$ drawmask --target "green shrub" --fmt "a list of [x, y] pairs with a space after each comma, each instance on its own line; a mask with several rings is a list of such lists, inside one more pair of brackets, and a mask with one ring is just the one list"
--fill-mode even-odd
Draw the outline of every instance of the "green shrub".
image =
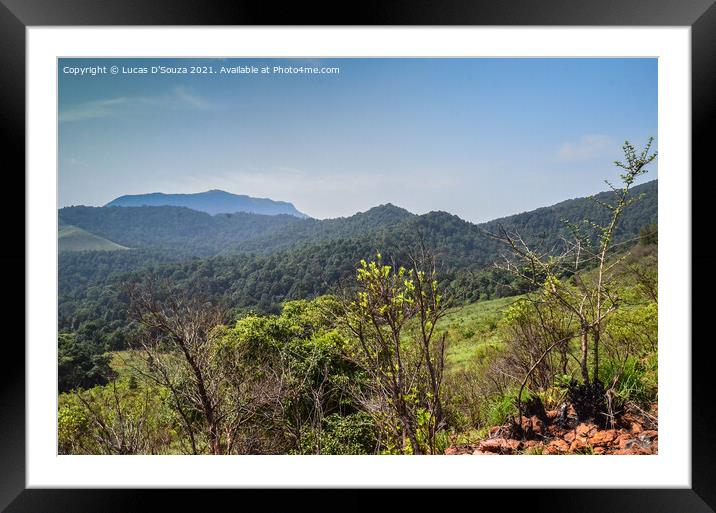
[[305, 429], [298, 448], [294, 453], [299, 454], [346, 455], [357, 455], [374, 454], [377, 442], [376, 431], [372, 420], [369, 415], [363, 412], [343, 416], [336, 414], [332, 414], [324, 418], [321, 430]]
[[153, 454], [170, 452], [172, 443], [176, 436], [174, 425], [176, 421], [171, 411], [167, 406], [168, 394], [165, 389], [145, 386], [130, 378], [123, 378], [103, 386], [96, 386], [90, 389], [61, 394], [58, 399], [58, 453], [63, 454]]
[[103, 347], [96, 342], [78, 339], [73, 333], [60, 333], [58, 337], [58, 388], [60, 392], [67, 392], [74, 389], [83, 389], [90, 388], [96, 385], [104, 385], [115, 376], [109, 364], [110, 356], [106, 354]]

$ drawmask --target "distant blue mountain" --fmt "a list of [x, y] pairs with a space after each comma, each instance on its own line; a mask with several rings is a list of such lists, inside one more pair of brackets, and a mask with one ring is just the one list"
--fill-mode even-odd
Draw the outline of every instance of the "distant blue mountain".
[[268, 215], [286, 214], [299, 218], [305, 218], [309, 217], [296, 209], [292, 203], [264, 198], [256, 198], [245, 195], [238, 195], [219, 190], [212, 190], [205, 192], [190, 194], [175, 194], [155, 193], [121, 196], [106, 204], [106, 207], [172, 206], [180, 206], [207, 213], [211, 215], [244, 212]]

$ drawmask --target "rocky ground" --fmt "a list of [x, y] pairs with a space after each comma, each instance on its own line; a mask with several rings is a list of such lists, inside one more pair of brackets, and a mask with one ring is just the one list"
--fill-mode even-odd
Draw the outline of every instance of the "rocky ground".
[[579, 423], [572, 408], [566, 411], [567, 415], [561, 415], [559, 410], [548, 411], [541, 419], [537, 416], [522, 417], [522, 427], [523, 433], [518, 435], [510, 425], [492, 427], [489, 437], [472, 444], [455, 444], [446, 449], [445, 454], [452, 455], [541, 454], [602, 454], [645, 455], [658, 454], [658, 442], [657, 405], [653, 404], [647, 412], [634, 407], [619, 417], [613, 428], [603, 429], [592, 423]]

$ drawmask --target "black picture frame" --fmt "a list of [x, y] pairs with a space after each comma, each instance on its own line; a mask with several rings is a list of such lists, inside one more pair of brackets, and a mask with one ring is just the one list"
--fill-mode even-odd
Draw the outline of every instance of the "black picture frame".
[[[25, 353], [19, 337], [24, 338], [24, 325], [19, 324], [25, 310], [24, 276], [16, 270], [25, 267], [25, 225], [18, 220], [24, 211], [25, 123], [25, 72], [26, 28], [33, 26], [186, 25], [420, 25], [691, 26], [692, 74], [692, 167], [700, 172], [692, 173], [692, 234], [707, 233], [708, 215], [698, 215], [693, 206], [706, 205], [711, 188], [706, 183], [712, 151], [707, 129], [716, 116], [716, 7], [713, 0], [622, 0], [618, 2], [597, 2], [593, 0], [544, 0], [470, 1], [465, 0], [360, 2], [354, 8], [335, 2], [332, 6], [310, 5], [296, 2], [283, 6], [267, 2], [212, 2], [197, 0], [0, 0], [0, 117], [4, 188], [14, 200], [2, 203], [6, 247], [1, 253], [5, 290], [15, 292], [4, 308], [6, 326], [0, 381], [0, 509], [9, 512], [140, 511], [154, 509], [152, 498], [161, 500], [168, 510], [170, 502], [203, 511], [215, 496], [230, 499], [238, 493], [244, 498], [255, 491], [207, 490], [131, 490], [25, 489]], [[706, 512], [716, 510], [716, 432], [713, 428], [716, 408], [710, 383], [710, 339], [692, 334], [692, 489], [479, 490], [479, 502], [487, 505], [486, 499], [509, 494], [509, 505], [532, 510], [599, 512]], [[693, 270], [712, 269], [716, 259], [710, 252], [691, 248]], [[708, 320], [709, 303], [694, 300], [692, 304], [693, 328]], [[711, 289], [715, 279], [704, 272], [693, 286], [702, 290]], [[322, 501], [331, 502], [331, 492], [322, 492]], [[12, 324], [18, 336], [7, 336]]]

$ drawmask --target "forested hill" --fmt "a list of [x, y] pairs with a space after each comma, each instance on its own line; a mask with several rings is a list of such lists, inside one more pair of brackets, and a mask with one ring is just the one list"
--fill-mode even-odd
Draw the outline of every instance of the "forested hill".
[[[383, 205], [349, 217], [323, 220], [301, 219], [288, 215], [265, 215], [241, 213], [211, 215], [184, 207], [171, 206], [120, 208], [94, 207], [69, 207], [59, 210], [60, 220], [127, 247], [138, 249], [167, 250], [186, 256], [230, 255], [244, 252], [267, 253], [288, 249], [300, 245], [367, 237], [377, 244], [403, 247], [418, 234], [436, 248], [445, 249], [462, 263], [463, 257], [482, 261], [493, 256], [497, 243], [486, 236], [485, 232], [495, 233], [502, 227], [518, 231], [530, 241], [553, 245], [564, 232], [564, 221], [577, 222], [585, 218], [602, 221], [609, 213], [587, 197], [564, 201], [555, 205], [476, 225], [444, 212], [432, 212], [419, 216], [391, 204]], [[633, 194], [643, 194], [643, 199], [628, 209], [621, 224], [619, 238], [635, 236], [641, 227], [657, 220], [657, 180], [633, 188]], [[597, 195], [597, 199], [608, 202], [611, 191]]]
[[167, 206], [115, 207], [89, 207], [79, 206], [63, 208], [59, 212], [59, 219], [68, 224], [80, 227], [87, 231], [134, 249], [160, 249], [167, 250], [187, 256], [206, 256], [218, 254], [223, 250], [238, 248], [242, 243], [275, 231], [279, 228], [300, 224], [302, 220], [288, 215], [278, 215], [272, 216], [247, 213], [219, 214], [214, 216], [184, 207]]
[[212, 190], [204, 192], [191, 194], [172, 194], [156, 193], [122, 196], [108, 203], [105, 207], [176, 206], [185, 207], [210, 214], [244, 212], [268, 215], [275, 215], [284, 214], [302, 218], [309, 217], [296, 209], [293, 204], [283, 201], [278, 201], [266, 198], [256, 198], [245, 195], [238, 195], [219, 190]]
[[[563, 219], [574, 222], [589, 218], [598, 222], [606, 221], [607, 212], [589, 199], [581, 198], [478, 225], [472, 224], [446, 212], [433, 212], [418, 216], [392, 205], [384, 205], [350, 217], [322, 221], [311, 219], [303, 220], [288, 216], [262, 216], [253, 214], [211, 215], [177, 207], [101, 208], [75, 207], [60, 210], [63, 221], [133, 249], [128, 251], [90, 251], [61, 253], [59, 257], [59, 329], [88, 330], [112, 347], [122, 347], [125, 328], [120, 288], [129, 281], [142, 280], [149, 274], [169, 280], [177, 286], [219, 298], [232, 308], [275, 312], [284, 300], [314, 297], [325, 293], [354, 274], [356, 262], [380, 250], [388, 258], [400, 259], [421, 241], [439, 257], [445, 279], [455, 282], [465, 282], [469, 300], [516, 293], [489, 268], [507, 248], [486, 234], [502, 227], [519, 232], [527, 242], [549, 246], [556, 244], [564, 230]], [[626, 210], [618, 236], [622, 242], [637, 238], [641, 229], [657, 221], [657, 182], [653, 181], [634, 188], [633, 192], [644, 197]], [[610, 193], [604, 193], [599, 199], [608, 201]]]
[[390, 205], [383, 205], [349, 217], [324, 220], [302, 219], [286, 215], [271, 216], [247, 213], [220, 214], [213, 216], [183, 207], [136, 207], [130, 208], [80, 207], [68, 207], [60, 210], [59, 217], [63, 221], [132, 248], [171, 250], [189, 256], [203, 256], [244, 252], [271, 252], [301, 243], [350, 238], [378, 232], [382, 229], [395, 226], [406, 220], [415, 216], [406, 210]]
[[[598, 223], [605, 222], [611, 214], [592, 199], [587, 197], [563, 201], [554, 205], [533, 210], [484, 223], [481, 227], [493, 233], [501, 226], [508, 230], [513, 229], [524, 235], [552, 238], [554, 243], [556, 237], [564, 232], [564, 225], [563, 220], [573, 223], [578, 223], [585, 219], [589, 219]], [[657, 222], [658, 210], [658, 180], [653, 180], [631, 188], [631, 195], [635, 197], [641, 196], [640, 200], [627, 208], [617, 230], [617, 238], [622, 239], [635, 236], [644, 225]], [[611, 190], [594, 195], [594, 199], [604, 203], [613, 203], [614, 194]]]

